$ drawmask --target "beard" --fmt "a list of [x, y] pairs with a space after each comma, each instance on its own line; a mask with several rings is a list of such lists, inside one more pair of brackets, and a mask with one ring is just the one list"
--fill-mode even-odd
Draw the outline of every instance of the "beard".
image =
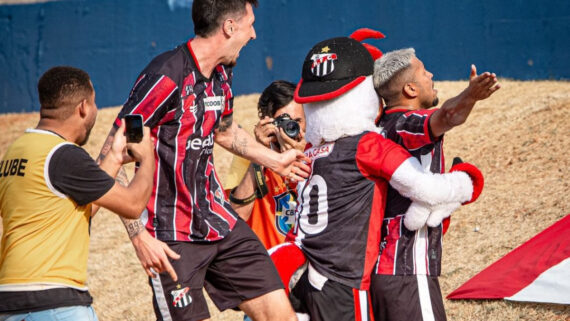
[[88, 129], [86, 133], [84, 138], [80, 141], [79, 146], [84, 146], [88, 141], [90, 136], [91, 130], [91, 129], [92, 128]]
[[235, 67], [237, 63], [237, 59], [233, 59], [235, 60], [230, 61], [226, 66], [230, 68], [234, 68]]
[[85, 137], [81, 140], [79, 144], [80, 146], [84, 146], [88, 141], [90, 136], [91, 131], [93, 128], [96, 120], [96, 116], [94, 116], [91, 121], [90, 121], [86, 124], [86, 128]]
[[438, 105], [439, 101], [439, 99], [437, 96], [433, 99], [432, 104], [430, 107], [434, 107]]

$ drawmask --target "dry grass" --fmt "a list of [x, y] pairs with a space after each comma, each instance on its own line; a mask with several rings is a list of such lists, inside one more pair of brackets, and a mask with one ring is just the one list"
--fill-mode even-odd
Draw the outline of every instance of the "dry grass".
[[[491, 98], [478, 104], [467, 123], [447, 135], [445, 146], [448, 163], [456, 155], [479, 166], [485, 175], [486, 183], [484, 192], [478, 202], [460, 209], [453, 217], [451, 226], [444, 243], [443, 273], [440, 282], [445, 296], [475, 274], [501, 257], [517, 246], [570, 212], [569, 205], [568, 182], [570, 162], [565, 150], [570, 146], [570, 124], [564, 117], [570, 113], [570, 82], [521, 82], [502, 80], [503, 88]], [[107, 211], [102, 211], [95, 217], [92, 228], [89, 267], [89, 285], [95, 300], [94, 306], [101, 320], [153, 320], [150, 287], [119, 219]], [[517, 303], [501, 301], [445, 301], [449, 320], [469, 321], [474, 320], [570, 320], [570, 307], [565, 306]], [[37, 113], [1, 115], [0, 155], [4, 153], [8, 144], [21, 134], [26, 127], [34, 127], [38, 119]], [[91, 140], [86, 147], [92, 156], [97, 154], [119, 108], [101, 109]], [[247, 129], [251, 129], [257, 118], [255, 108], [257, 95], [236, 97], [235, 118]], [[466, 86], [466, 82], [436, 82], [442, 101], [456, 94]], [[215, 146], [216, 166], [223, 178], [227, 172], [231, 158], [229, 153]], [[220, 313], [211, 305], [212, 320], [242, 320], [242, 313], [230, 311]]]

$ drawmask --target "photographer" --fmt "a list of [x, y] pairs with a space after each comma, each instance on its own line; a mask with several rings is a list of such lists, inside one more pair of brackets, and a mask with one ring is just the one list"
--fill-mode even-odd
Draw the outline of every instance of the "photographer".
[[[98, 320], [91, 306], [93, 300], [87, 288], [87, 267], [91, 217], [100, 205], [123, 217], [134, 219], [139, 217], [151, 195], [154, 167], [153, 146], [148, 128], [144, 128], [141, 143], [128, 143], [124, 134], [125, 126], [122, 122], [106, 157], [97, 164], [82, 147], [87, 142], [97, 116], [94, 89], [89, 76], [85, 71], [73, 67], [59, 66], [48, 70], [39, 78], [38, 89], [40, 105], [40, 119], [36, 128], [29, 129], [9, 146], [0, 164], [13, 164], [9, 173], [3, 172], [0, 176], [0, 214], [2, 218], [3, 230], [0, 252], [0, 320]], [[131, 161], [138, 161], [140, 166], [129, 186], [119, 185], [113, 178], [123, 164]], [[127, 158], [126, 146], [133, 156]]]
[[[243, 163], [241, 159], [235, 158], [233, 159], [231, 172], [239, 170], [235, 167], [248, 166], [247, 171], [240, 184], [229, 192], [229, 198], [233, 209], [248, 223], [267, 249], [283, 242], [294, 221], [294, 213], [296, 205], [296, 194], [293, 187], [288, 184], [286, 179], [268, 169], [256, 164]], [[254, 132], [257, 140], [264, 145], [280, 152], [286, 151], [294, 148], [303, 151], [306, 143], [304, 138], [305, 128], [305, 118], [302, 105], [297, 103], [293, 99], [295, 85], [286, 81], [274, 81], [262, 93], [258, 102], [258, 113], [260, 120], [255, 127]]]

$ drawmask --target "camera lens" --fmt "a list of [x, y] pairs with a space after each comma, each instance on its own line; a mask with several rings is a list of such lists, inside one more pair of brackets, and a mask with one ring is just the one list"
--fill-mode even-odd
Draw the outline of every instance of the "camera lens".
[[286, 113], [284, 113], [276, 117], [276, 118], [273, 123], [275, 126], [282, 128], [287, 136], [294, 139], [295, 138], [299, 135], [300, 131], [300, 127], [297, 121], [291, 119], [290, 115]]
[[290, 120], [283, 124], [283, 127], [282, 127], [286, 135], [291, 138], [295, 138], [299, 135], [300, 131], [300, 127], [298, 123], [297, 122], [293, 120]]

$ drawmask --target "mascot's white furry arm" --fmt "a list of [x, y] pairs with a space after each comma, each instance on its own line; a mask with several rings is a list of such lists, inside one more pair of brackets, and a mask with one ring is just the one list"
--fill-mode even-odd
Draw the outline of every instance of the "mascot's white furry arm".
[[484, 178], [481, 172], [474, 166], [468, 163], [464, 163], [459, 160], [459, 162], [454, 161], [454, 164], [450, 170], [450, 172], [459, 172], [468, 174], [473, 183], [473, 191], [472, 196], [468, 201], [462, 202], [451, 202], [436, 204], [429, 204], [428, 202], [418, 201], [412, 202], [405, 215], [404, 222], [405, 226], [410, 230], [416, 230], [427, 224], [428, 226], [433, 227], [437, 226], [442, 223], [443, 219], [448, 217], [457, 209], [462, 205], [465, 205], [475, 201], [481, 193], [484, 185]]

